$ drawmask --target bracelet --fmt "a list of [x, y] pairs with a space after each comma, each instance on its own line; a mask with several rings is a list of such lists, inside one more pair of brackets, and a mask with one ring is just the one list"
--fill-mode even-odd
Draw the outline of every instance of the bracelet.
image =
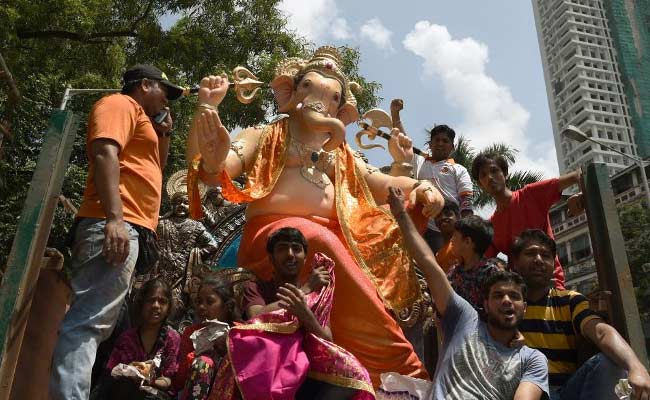
[[198, 106], [198, 108], [203, 108], [211, 110], [217, 111], [217, 107], [209, 104], [207, 103], [199, 103]]
[[391, 168], [394, 167], [396, 167], [411, 170], [413, 169], [413, 165], [411, 163], [407, 162], [399, 162], [395, 161], [391, 163]]

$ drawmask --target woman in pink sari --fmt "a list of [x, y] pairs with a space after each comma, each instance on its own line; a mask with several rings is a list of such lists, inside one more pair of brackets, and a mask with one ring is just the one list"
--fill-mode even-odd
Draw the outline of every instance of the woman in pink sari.
[[261, 314], [241, 325], [237, 325], [230, 330], [227, 344], [228, 354], [217, 372], [209, 399], [279, 400], [299, 398], [348, 398], [364, 400], [375, 398], [373, 388], [367, 371], [351, 353], [331, 342], [301, 329], [300, 320], [289, 309], [298, 314], [303, 301], [323, 327], [328, 326], [334, 291], [333, 260], [318, 252], [314, 257], [313, 268], [325, 267], [330, 275], [330, 283], [317, 291], [305, 295], [281, 288], [278, 295], [284, 309]]

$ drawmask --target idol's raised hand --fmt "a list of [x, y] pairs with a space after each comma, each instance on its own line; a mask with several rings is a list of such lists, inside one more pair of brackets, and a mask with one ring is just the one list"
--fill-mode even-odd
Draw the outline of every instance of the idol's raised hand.
[[444, 206], [444, 199], [438, 190], [434, 187], [432, 183], [428, 181], [418, 181], [418, 182], [411, 192], [409, 197], [411, 204], [420, 204], [423, 206], [422, 213], [425, 217], [430, 218], [437, 216]]
[[413, 158], [413, 144], [412, 139], [407, 136], [397, 128], [393, 128], [391, 131], [391, 137], [388, 142], [388, 149], [391, 156], [395, 162], [410, 163]]
[[225, 96], [229, 87], [229, 83], [227, 75], [225, 73], [218, 76], [212, 75], [205, 77], [201, 80], [198, 95], [199, 104], [208, 104], [216, 107], [221, 103]]
[[205, 172], [211, 174], [215, 174], [219, 173], [223, 170], [230, 148], [231, 140], [228, 132], [223, 125], [222, 126], [217, 110], [201, 107], [199, 113], [196, 117], [196, 129], [198, 136], [198, 143], [202, 159], [202, 167]]

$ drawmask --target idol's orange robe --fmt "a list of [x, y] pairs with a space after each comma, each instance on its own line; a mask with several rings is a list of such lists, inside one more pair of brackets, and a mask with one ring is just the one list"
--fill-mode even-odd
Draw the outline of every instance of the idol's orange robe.
[[[402, 236], [392, 215], [386, 209], [376, 205], [364, 179], [356, 166], [353, 154], [347, 145], [343, 144], [337, 149], [335, 181], [336, 205], [338, 221], [320, 217], [303, 217], [288, 215], [268, 215], [258, 216], [246, 221], [238, 253], [238, 265], [252, 271], [261, 279], [271, 279], [272, 267], [265, 249], [268, 235], [281, 227], [291, 227], [301, 230], [308, 242], [308, 260], [319, 251], [334, 259], [337, 281], [331, 318], [331, 327], [335, 343], [353, 353], [368, 370], [374, 386], [379, 387], [381, 372], [392, 372], [427, 379], [427, 372], [389, 310], [397, 311], [410, 305], [420, 297], [420, 291], [412, 264], [404, 249]], [[245, 188], [241, 191], [235, 187], [225, 170], [222, 176], [223, 197], [232, 202], [252, 202], [269, 194], [283, 169], [291, 139], [288, 133], [288, 119], [283, 119], [266, 127], [260, 139], [255, 163], [248, 172]]]

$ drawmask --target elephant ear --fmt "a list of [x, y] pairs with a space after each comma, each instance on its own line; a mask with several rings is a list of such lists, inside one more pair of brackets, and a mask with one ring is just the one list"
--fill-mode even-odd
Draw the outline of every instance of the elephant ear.
[[280, 75], [275, 78], [270, 84], [274, 94], [275, 99], [279, 107], [279, 112], [286, 112], [290, 107], [290, 101], [292, 97], [294, 90], [294, 81], [292, 77], [287, 75]]
[[359, 118], [359, 113], [357, 109], [354, 105], [347, 101], [343, 106], [340, 107], [337, 113], [336, 117], [343, 122], [346, 126], [353, 122], [357, 121]]

